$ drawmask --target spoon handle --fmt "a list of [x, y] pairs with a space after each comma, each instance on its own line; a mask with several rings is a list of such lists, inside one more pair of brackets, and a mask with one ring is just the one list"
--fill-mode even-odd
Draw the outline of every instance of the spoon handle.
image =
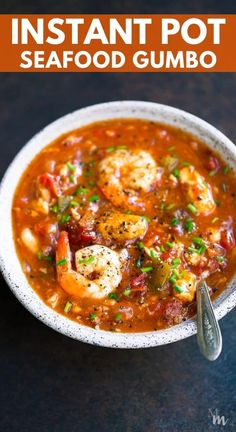
[[202, 353], [208, 360], [213, 361], [217, 359], [221, 352], [222, 348], [222, 337], [219, 325], [217, 320], [215, 316], [213, 308], [208, 289], [206, 282], [202, 280], [198, 285], [197, 290], [197, 339], [199, 347]]

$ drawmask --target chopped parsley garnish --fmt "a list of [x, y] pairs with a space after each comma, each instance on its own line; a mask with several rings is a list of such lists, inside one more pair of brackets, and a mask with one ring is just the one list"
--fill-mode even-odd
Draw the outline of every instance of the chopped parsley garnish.
[[56, 266], [59, 266], [67, 264], [67, 260], [65, 258], [63, 259], [62, 259], [56, 262]]
[[85, 264], [87, 265], [92, 263], [92, 261], [93, 263], [95, 259], [92, 255], [91, 257], [84, 259], [79, 260], [79, 264]]
[[97, 317], [97, 314], [96, 313], [92, 313], [89, 315], [89, 319], [92, 321], [95, 321]]
[[76, 168], [72, 163], [68, 162], [67, 165], [67, 167], [70, 171], [75, 172], [76, 170]]
[[173, 217], [171, 222], [172, 226], [176, 226], [181, 222], [175, 217]]
[[195, 226], [195, 225], [194, 221], [190, 218], [188, 218], [185, 223], [185, 226], [184, 227], [187, 232], [190, 233], [194, 230]]
[[73, 305], [74, 304], [70, 301], [67, 301], [66, 306], [65, 304], [64, 311], [65, 313], [69, 313]]
[[145, 267], [141, 268], [141, 272], [144, 273], [151, 272], [153, 269], [153, 267], [149, 266], [151, 267]]
[[92, 196], [91, 196], [89, 200], [91, 201], [89, 202], [95, 202], [99, 201], [100, 198], [99, 195], [94, 195]]
[[197, 214], [197, 210], [195, 206], [191, 203], [190, 202], [187, 206], [187, 209], [192, 213], [195, 215]]

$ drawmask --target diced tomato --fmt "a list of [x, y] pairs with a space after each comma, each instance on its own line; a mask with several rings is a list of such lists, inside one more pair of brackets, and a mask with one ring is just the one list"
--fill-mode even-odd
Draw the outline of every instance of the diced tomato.
[[221, 244], [224, 248], [229, 249], [231, 249], [235, 247], [236, 241], [235, 243], [235, 238], [233, 230], [233, 221], [231, 217], [228, 220], [223, 223], [221, 230]]
[[147, 284], [148, 276], [146, 273], [143, 273], [139, 275], [135, 277], [134, 277], [130, 280], [130, 284], [131, 292], [134, 294], [139, 294], [143, 295], [147, 292], [148, 286]]
[[89, 246], [87, 245], [92, 244], [96, 241], [97, 235], [95, 231], [91, 229], [91, 230], [85, 228], [80, 226], [76, 221], [72, 220], [67, 224], [66, 228], [68, 232], [69, 238], [70, 241], [73, 246], [78, 247]]
[[40, 175], [38, 178], [38, 184], [47, 189], [55, 196], [57, 197], [61, 195], [60, 185], [59, 184], [59, 180], [58, 176], [53, 175], [48, 173], [47, 173]]
[[206, 162], [205, 166], [208, 171], [213, 171], [218, 172], [220, 170], [220, 166], [219, 162], [217, 158], [213, 156], [209, 156], [209, 157]]

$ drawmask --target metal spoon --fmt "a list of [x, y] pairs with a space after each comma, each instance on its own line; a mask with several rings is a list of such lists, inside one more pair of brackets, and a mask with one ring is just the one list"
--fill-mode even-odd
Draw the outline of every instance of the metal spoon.
[[197, 339], [200, 350], [202, 353], [208, 360], [213, 361], [217, 359], [221, 352], [222, 348], [222, 337], [219, 325], [217, 320], [215, 316], [212, 304], [209, 293], [208, 287], [205, 281], [202, 279], [197, 288]]

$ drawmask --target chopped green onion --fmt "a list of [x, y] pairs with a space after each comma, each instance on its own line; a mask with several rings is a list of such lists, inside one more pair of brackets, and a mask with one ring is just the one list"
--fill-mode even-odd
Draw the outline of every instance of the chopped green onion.
[[217, 261], [220, 262], [220, 263], [225, 261], [225, 257], [223, 256], [216, 256]]
[[73, 303], [69, 301], [67, 301], [66, 306], [65, 304], [64, 311], [65, 313], [69, 313], [73, 305]]
[[180, 223], [178, 219], [175, 217], [174, 217], [171, 222], [172, 226], [176, 226]]
[[222, 186], [222, 191], [225, 192], [227, 191], [227, 185], [224, 183], [222, 183], [221, 188]]
[[173, 151], [175, 148], [175, 146], [171, 146], [166, 149], [169, 151]]
[[92, 313], [89, 315], [89, 319], [92, 321], [95, 321], [97, 317], [97, 314], [96, 313]]
[[150, 252], [150, 256], [153, 260], [154, 259], [158, 256], [157, 255], [155, 251], [151, 249]]
[[67, 165], [68, 169], [73, 172], [77, 171], [76, 170], [76, 168], [72, 163], [68, 162]]
[[153, 269], [153, 267], [149, 266], [151, 267], [145, 267], [141, 268], [141, 272], [144, 273], [151, 272]]
[[163, 211], [165, 207], [165, 203], [163, 201], [160, 205], [160, 210]]
[[213, 171], [208, 172], [208, 175], [211, 177], [215, 176], [217, 172], [216, 170], [211, 170]]
[[196, 244], [201, 245], [204, 245], [204, 243], [201, 237], [195, 237], [191, 240]]
[[176, 278], [173, 274], [169, 279], [170, 284], [171, 283], [175, 283], [176, 282]]
[[91, 170], [87, 170], [85, 173], [85, 177], [90, 177], [92, 175], [92, 171]]
[[190, 218], [188, 218], [185, 223], [185, 230], [188, 232], [192, 232], [194, 229], [195, 225], [194, 221]]
[[88, 161], [88, 165], [91, 167], [93, 167], [95, 165], [95, 161], [93, 160], [92, 159], [89, 163]]
[[75, 176], [71, 175], [69, 177], [69, 181], [72, 183], [76, 183], [76, 181]]
[[166, 242], [166, 244], [169, 248], [173, 248], [174, 244], [173, 242]]
[[70, 203], [70, 206], [75, 207], [79, 206], [79, 203], [77, 201], [73, 201], [73, 199]]
[[109, 153], [114, 151], [115, 149], [114, 145], [113, 147], [109, 147], [105, 150], [107, 150], [108, 153], [109, 151]]
[[166, 206], [166, 210], [170, 210], [174, 208], [176, 206], [172, 203], [171, 203]]
[[49, 255], [45, 255], [44, 258], [45, 261], [51, 262], [52, 261], [52, 257]]
[[197, 214], [197, 210], [195, 206], [191, 203], [190, 202], [187, 206], [187, 209], [191, 211], [192, 213], [196, 215]]
[[142, 218], [141, 216], [142, 220], [146, 221], [148, 224], [150, 222], [150, 218], [146, 216], [142, 216]]
[[138, 246], [139, 250], [143, 250], [144, 249], [144, 245], [143, 242], [138, 242]]
[[191, 163], [184, 161], [182, 163], [183, 168], [184, 167], [188, 167], [192, 165]]
[[215, 203], [218, 207], [219, 206], [221, 205], [221, 201], [217, 199], [215, 199]]
[[112, 292], [108, 294], [108, 298], [111, 299], [115, 299], [113, 300], [119, 301], [120, 300], [118, 295], [114, 292]]
[[129, 210], [125, 211], [126, 216], [127, 215], [130, 215], [132, 212]]
[[172, 172], [172, 176], [173, 174], [175, 178], [176, 177], [178, 180], [180, 177], [180, 173], [179, 169], [175, 168]]
[[137, 268], [140, 268], [142, 264], [141, 257], [140, 257], [136, 260], [135, 264]]
[[93, 261], [94, 263], [95, 258], [92, 256], [91, 256], [88, 258], [79, 260], [79, 264], [85, 264], [87, 265], [92, 263]]
[[90, 191], [86, 188], [81, 187], [76, 191], [76, 195], [86, 194], [86, 193]]
[[62, 215], [59, 221], [59, 224], [63, 224], [69, 221], [71, 217], [70, 215]]
[[180, 259], [179, 258], [175, 258], [172, 263], [172, 267], [171, 265], [172, 269], [173, 269], [177, 267], [180, 263]]
[[215, 223], [219, 220], [219, 217], [214, 217], [211, 222], [212, 223], [214, 224]]
[[177, 293], [181, 293], [184, 292], [184, 289], [178, 285], [174, 285], [173, 287]]
[[43, 257], [43, 255], [42, 251], [38, 251], [37, 254], [38, 261], [39, 259], [41, 261]]
[[173, 272], [173, 274], [178, 281], [180, 279], [180, 275], [176, 269], [174, 269]]
[[88, 182], [88, 184], [89, 186], [94, 187], [96, 185], [95, 181], [91, 180]]
[[226, 166], [223, 171], [225, 175], [229, 172], [230, 168], [227, 166]]
[[116, 146], [109, 147], [107, 148], [107, 152], [109, 152], [109, 153], [114, 151], [116, 150], [120, 150], [125, 149], [128, 147], [125, 145], [120, 145], [118, 146], [114, 147]]
[[160, 245], [159, 247], [161, 252], [163, 253], [167, 251], [166, 250], [163, 245]]
[[59, 266], [67, 264], [67, 260], [65, 259], [66, 258], [62, 259], [57, 262], [56, 261], [56, 266]]
[[57, 204], [55, 204], [51, 207], [51, 211], [56, 214], [59, 212], [59, 208]]
[[94, 195], [92, 196], [91, 196], [89, 200], [91, 201], [89, 202], [95, 202], [99, 201], [100, 198], [99, 195]]
[[118, 322], [119, 321], [120, 321], [122, 317], [121, 313], [117, 313], [114, 317], [114, 321]]
[[128, 297], [130, 295], [131, 291], [131, 289], [130, 288], [126, 288], [122, 293], [124, 296]]

